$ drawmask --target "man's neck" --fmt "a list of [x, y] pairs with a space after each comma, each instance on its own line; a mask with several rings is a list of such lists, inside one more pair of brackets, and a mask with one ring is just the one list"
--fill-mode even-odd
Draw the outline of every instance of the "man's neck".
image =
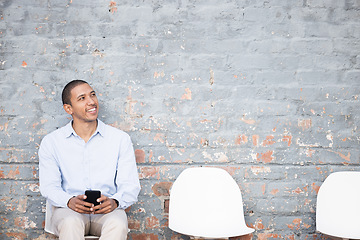
[[74, 130], [77, 134], [79, 136], [87, 143], [96, 130], [97, 129], [98, 121], [96, 120], [97, 121], [87, 122], [81, 122], [73, 121], [72, 126]]

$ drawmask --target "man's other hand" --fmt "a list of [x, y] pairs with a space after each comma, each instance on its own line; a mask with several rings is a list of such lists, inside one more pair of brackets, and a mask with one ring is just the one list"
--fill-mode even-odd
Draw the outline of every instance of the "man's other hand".
[[87, 202], [83, 201], [88, 197], [85, 195], [79, 195], [71, 198], [68, 202], [67, 206], [71, 209], [79, 213], [88, 214], [94, 213], [94, 204]]
[[95, 212], [95, 214], [104, 214], [109, 213], [116, 209], [117, 207], [117, 205], [114, 199], [108, 198], [107, 196], [101, 195], [101, 197], [96, 200], [102, 204], [100, 204], [94, 207], [93, 208]]

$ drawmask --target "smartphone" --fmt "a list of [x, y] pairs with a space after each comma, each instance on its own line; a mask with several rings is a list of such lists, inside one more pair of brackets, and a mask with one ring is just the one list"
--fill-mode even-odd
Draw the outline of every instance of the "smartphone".
[[91, 203], [95, 204], [93, 205], [95, 206], [100, 204], [101, 203], [97, 202], [97, 199], [101, 197], [101, 192], [98, 190], [87, 190], [86, 189], [85, 194], [87, 197], [84, 201]]

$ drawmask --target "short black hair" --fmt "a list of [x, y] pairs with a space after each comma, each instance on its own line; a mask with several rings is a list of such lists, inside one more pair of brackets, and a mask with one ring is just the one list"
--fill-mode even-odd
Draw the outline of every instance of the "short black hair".
[[67, 104], [71, 105], [71, 93], [72, 89], [79, 85], [84, 84], [89, 84], [86, 81], [82, 80], [72, 80], [65, 86], [62, 92], [62, 100], [63, 104]]

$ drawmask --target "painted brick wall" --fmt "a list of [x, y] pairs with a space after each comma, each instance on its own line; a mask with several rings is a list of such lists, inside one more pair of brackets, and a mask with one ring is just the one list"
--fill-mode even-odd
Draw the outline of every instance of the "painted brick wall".
[[257, 231], [244, 239], [323, 239], [315, 230], [316, 195], [319, 188], [329, 173], [345, 170], [360, 170], [359, 144], [360, 36], [360, 2], [356, 0], [284, 0], [224, 1], [220, 0], [136, 1], [82, 0], [0, 0], [0, 239], [51, 239], [50, 235], [44, 233], [44, 200], [40, 195], [38, 185], [38, 146], [44, 135], [67, 123], [69, 118], [62, 109], [60, 95], [63, 86], [72, 79], [84, 79], [90, 82], [98, 93], [102, 107], [100, 117], [104, 122], [129, 132], [134, 142], [142, 188], [139, 201], [128, 212], [131, 231], [129, 240], [189, 239], [169, 230], [167, 211], [170, 186], [183, 169], [194, 166], [216, 166], [226, 169], [234, 178], [242, 190], [246, 222]]

